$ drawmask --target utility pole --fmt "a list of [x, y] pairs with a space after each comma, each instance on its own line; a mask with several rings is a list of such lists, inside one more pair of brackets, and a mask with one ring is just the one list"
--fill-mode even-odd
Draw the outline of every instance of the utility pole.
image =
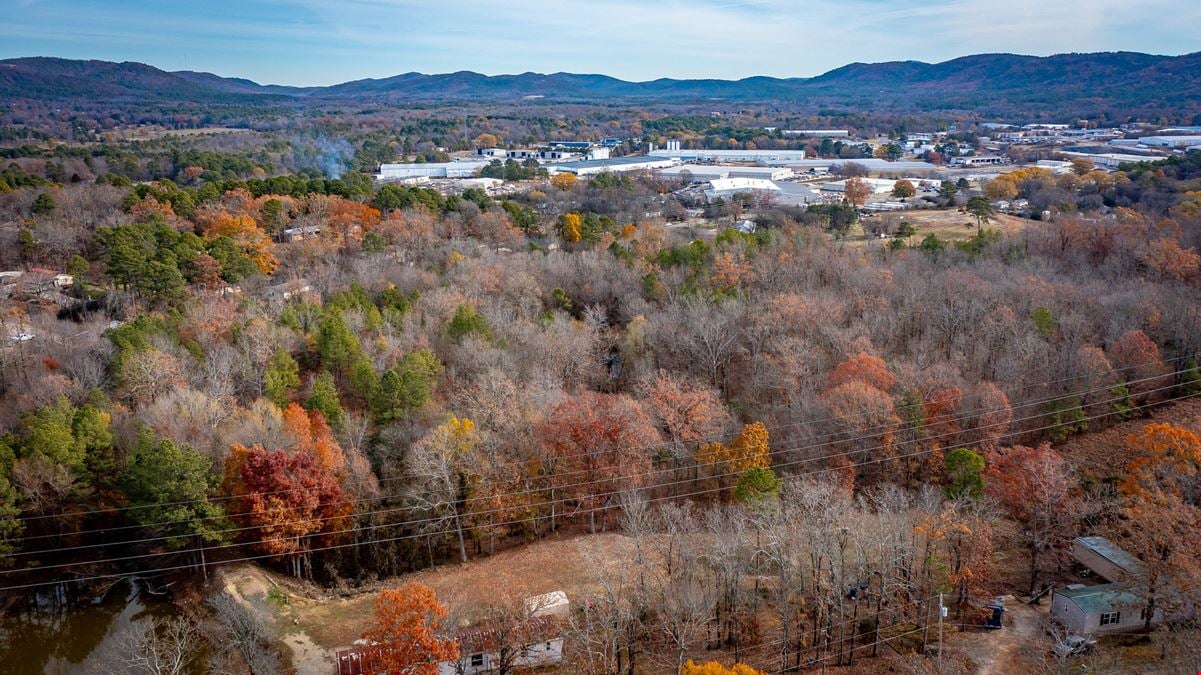
[[941, 675], [943, 671], [942, 664], [943, 642], [943, 619], [947, 613], [947, 609], [943, 604], [943, 593], [940, 591], [938, 601], [939, 605], [938, 622], [938, 639], [939, 643], [938, 652], [938, 671]]

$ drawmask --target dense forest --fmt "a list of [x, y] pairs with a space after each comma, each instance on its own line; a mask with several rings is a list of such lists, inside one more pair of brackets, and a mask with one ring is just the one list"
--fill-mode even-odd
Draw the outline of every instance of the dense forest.
[[[1115, 172], [1023, 170], [980, 185], [945, 190], [941, 204], [964, 205], [971, 195], [1027, 199], [1038, 213], [1017, 232], [992, 231], [983, 218], [964, 242], [899, 227], [860, 247], [843, 239], [855, 209], [801, 209], [734, 203], [711, 215], [715, 233], [672, 222], [678, 184], [653, 177], [605, 174], [584, 182], [521, 175], [526, 189], [501, 199], [474, 188], [449, 197], [429, 188], [374, 184], [364, 172], [378, 162], [539, 135], [559, 122], [528, 115], [450, 123], [432, 118], [400, 128], [357, 116], [246, 133], [152, 140], [46, 144], [54, 124], [8, 143], [0, 179], [0, 267], [25, 273], [4, 284], [0, 362], [0, 589], [15, 593], [72, 578], [89, 582], [164, 571], [196, 584], [225, 563], [248, 560], [323, 586], [354, 585], [572, 533], [620, 530], [646, 547], [644, 585], [611, 588], [574, 626], [583, 672], [633, 672], [635, 662], [677, 667], [706, 648], [753, 649], [774, 668], [815, 658], [843, 664], [893, 624], [929, 621], [930, 599], [943, 590], [961, 617], [1004, 586], [1032, 596], [1063, 571], [1063, 554], [1075, 535], [1105, 533], [1178, 583], [1138, 589], [1149, 607], [1184, 603], [1201, 580], [1200, 429], [1191, 424], [1152, 423], [1087, 469], [1058, 449], [1083, 434], [1140, 418], [1201, 393], [1201, 152]], [[632, 136], [663, 133], [737, 139], [729, 130], [685, 116], [617, 123]], [[272, 655], [241, 648], [218, 656], [269, 673]], [[844, 592], [861, 581], [875, 603], [867, 625]], [[754, 206], [760, 227], [750, 235], [728, 226]], [[758, 593], [746, 591], [751, 575], [774, 580]], [[571, 130], [615, 128], [600, 116]], [[895, 118], [865, 122], [887, 132], [901, 123]]]

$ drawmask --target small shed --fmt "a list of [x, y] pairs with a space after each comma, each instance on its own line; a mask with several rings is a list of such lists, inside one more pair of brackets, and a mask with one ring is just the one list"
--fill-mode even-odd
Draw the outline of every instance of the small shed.
[[548, 593], [531, 597], [525, 600], [525, 608], [531, 617], [545, 617], [568, 618], [570, 611], [570, 605], [567, 595], [562, 591], [553, 591]]
[[1102, 536], [1088, 536], [1078, 537], [1073, 541], [1072, 553], [1075, 560], [1105, 580], [1113, 582], [1127, 580], [1142, 575], [1143, 569], [1140, 560]]
[[[1123, 584], [1105, 584], [1094, 586], [1083, 586], [1054, 591], [1050, 611], [1052, 618], [1067, 628], [1074, 635], [1086, 635], [1134, 631], [1143, 628], [1146, 602]], [[1152, 620], [1153, 625], [1163, 622], [1163, 611], [1157, 609]]]

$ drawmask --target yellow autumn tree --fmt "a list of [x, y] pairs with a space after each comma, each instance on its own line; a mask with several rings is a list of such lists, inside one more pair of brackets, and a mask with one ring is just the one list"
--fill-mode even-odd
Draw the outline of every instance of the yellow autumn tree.
[[570, 173], [564, 172], [557, 174], [551, 178], [551, 184], [556, 188], [564, 192], [572, 190], [578, 182], [577, 175]]
[[693, 457], [699, 464], [713, 466], [712, 472], [717, 475], [739, 473], [752, 468], [766, 468], [770, 466], [770, 451], [768, 430], [761, 422], [745, 424], [736, 439], [729, 444], [711, 443], [701, 445]]
[[243, 250], [248, 258], [265, 274], [271, 274], [277, 269], [279, 264], [273, 252], [274, 246], [266, 232], [257, 224], [251, 216], [245, 214], [236, 216], [223, 212], [214, 216], [204, 231], [205, 238], [210, 240], [223, 236], [227, 237]]
[[559, 222], [561, 236], [566, 241], [570, 243], [575, 243], [581, 241], [583, 235], [582, 226], [582, 218], [580, 214], [575, 212], [562, 215]]
[[756, 669], [746, 664], [736, 663], [729, 667], [715, 661], [698, 663], [690, 659], [681, 668], [681, 675], [766, 675], [764, 671]]

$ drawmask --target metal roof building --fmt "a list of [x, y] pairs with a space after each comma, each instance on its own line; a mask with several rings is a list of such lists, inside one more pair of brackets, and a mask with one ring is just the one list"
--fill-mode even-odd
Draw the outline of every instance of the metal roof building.
[[544, 166], [551, 175], [558, 173], [572, 173], [581, 177], [594, 175], [606, 172], [612, 172], [616, 173], [660, 169], [671, 167], [677, 165], [678, 161], [670, 158], [639, 156], [626, 157], [548, 164]]
[[758, 163], [766, 165], [783, 163], [804, 160], [806, 155], [804, 150], [719, 150], [697, 149], [658, 149], [649, 151], [647, 155], [664, 158], [670, 158], [682, 161], [738, 162]]
[[751, 178], [769, 180], [782, 180], [794, 176], [794, 171], [789, 167], [770, 167], [752, 166], [687, 164], [659, 170], [657, 173], [661, 176], [669, 178], [678, 178], [685, 174], [690, 174], [692, 182], [705, 182], [713, 180], [731, 178]]
[[[1054, 591], [1050, 613], [1052, 617], [1075, 635], [1088, 635], [1112, 632], [1126, 632], [1141, 628], [1144, 624], [1145, 600], [1122, 584], [1105, 584], [1097, 586], [1082, 586]], [[1157, 608], [1151, 624], [1157, 624], [1163, 621], [1163, 611]]]
[[478, 171], [489, 164], [489, 160], [472, 160], [458, 162], [436, 163], [429, 163], [381, 164], [380, 170], [375, 176], [376, 180], [391, 180], [420, 177], [435, 178], [454, 178], [471, 177]]

